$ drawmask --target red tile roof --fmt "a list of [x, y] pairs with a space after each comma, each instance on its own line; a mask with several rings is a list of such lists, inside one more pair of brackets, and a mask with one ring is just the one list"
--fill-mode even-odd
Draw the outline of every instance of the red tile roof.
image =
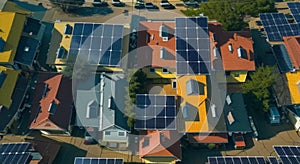
[[[72, 94], [72, 85], [71, 80], [63, 77], [62, 75], [54, 73], [40, 73], [38, 76], [37, 84], [36, 84], [34, 96], [32, 103], [30, 122], [31, 120], [30, 129], [59, 130], [67, 130], [71, 119], [73, 99]], [[52, 102], [56, 102], [54, 103], [57, 104], [57, 108], [54, 114], [50, 114], [49, 107]], [[43, 95], [46, 83], [48, 86], [48, 88], [45, 95]]]
[[[223, 30], [220, 23], [216, 22], [209, 22], [209, 32], [211, 43], [211, 52], [213, 67], [216, 69], [221, 69], [224, 67], [224, 70], [233, 71], [233, 70], [248, 71], [255, 71], [254, 52], [252, 43], [252, 39], [250, 31], [232, 32]], [[238, 48], [241, 47], [246, 51], [245, 57], [239, 57], [238, 52]], [[214, 47], [218, 48], [220, 54], [220, 58], [215, 58], [214, 51]], [[231, 45], [234, 52], [230, 52], [229, 47], [229, 45]], [[223, 63], [223, 67], [222, 66]]]
[[201, 134], [189, 135], [189, 140], [190, 142], [199, 143], [228, 143], [228, 137], [226, 133], [211, 133], [209, 134]]
[[140, 157], [173, 157], [180, 160], [181, 158], [180, 137], [177, 131], [140, 131], [140, 136], [142, 136], [139, 143], [139, 151]]
[[291, 61], [295, 69], [300, 69], [300, 36], [291, 36], [289, 37], [283, 37], [283, 39], [284, 43], [289, 55]]
[[[139, 27], [138, 40], [137, 47], [138, 45], [137, 54], [137, 63], [139, 67], [149, 66], [166, 67], [176, 68], [175, 53], [175, 43], [174, 30], [175, 26], [174, 22], [140, 22]], [[163, 40], [159, 35], [160, 28], [163, 24], [168, 29], [169, 37], [168, 41], [163, 41]], [[160, 49], [163, 48], [166, 50], [167, 54], [165, 58], [160, 58]]]

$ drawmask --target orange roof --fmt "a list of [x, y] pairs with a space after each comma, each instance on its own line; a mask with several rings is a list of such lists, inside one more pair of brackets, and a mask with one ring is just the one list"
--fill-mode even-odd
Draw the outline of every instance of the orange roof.
[[295, 69], [300, 69], [300, 36], [292, 36], [288, 37], [283, 37], [283, 40], [288, 53], [291, 61]]
[[[175, 68], [176, 66], [175, 55], [175, 38], [173, 34], [174, 34], [174, 22], [140, 22], [139, 27], [138, 40], [137, 47], [138, 45], [137, 56], [137, 62], [138, 66], [142, 67], [147, 66], [166, 67], [170, 67]], [[163, 38], [159, 36], [160, 32], [160, 28], [163, 24], [168, 30], [169, 36], [167, 41], [163, 41]], [[160, 55], [161, 48], [163, 48], [165, 53], [165, 54], [164, 58], [161, 58]]]
[[199, 134], [191, 135], [189, 136], [189, 140], [190, 142], [203, 143], [228, 143], [228, 137], [226, 133], [212, 133], [208, 134]]
[[[51, 73], [40, 73], [38, 77], [38, 82], [37, 82], [31, 112], [31, 116], [30, 118], [31, 122], [30, 129], [39, 129], [60, 130], [64, 130], [68, 129], [72, 111], [72, 91], [71, 82], [69, 79], [63, 78], [63, 76], [59, 74]], [[57, 106], [56, 110], [52, 115], [49, 110], [53, 101]]]
[[142, 136], [139, 143], [139, 151], [140, 157], [173, 157], [180, 160], [181, 158], [180, 137], [177, 131], [140, 131], [140, 136]]
[[[209, 26], [211, 45], [211, 57], [214, 69], [222, 69], [230, 71], [235, 71], [239, 70], [244, 71], [255, 71], [254, 52], [252, 43], [252, 39], [250, 31], [236, 32], [231, 32], [223, 30], [220, 23], [216, 22], [209, 22]], [[218, 51], [221, 57], [216, 58], [214, 52], [214, 47], [218, 48]], [[239, 56], [238, 50], [240, 47], [243, 49], [245, 54], [240, 57]], [[233, 51], [228, 50], [230, 45]], [[223, 68], [222, 66], [223, 63]]]

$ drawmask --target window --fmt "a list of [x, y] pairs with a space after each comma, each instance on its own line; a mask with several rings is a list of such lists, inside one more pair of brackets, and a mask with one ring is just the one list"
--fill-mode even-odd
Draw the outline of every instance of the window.
[[177, 84], [175, 80], [173, 81], [172, 82], [172, 88], [175, 89], [177, 88]]
[[111, 132], [109, 131], [105, 131], [105, 135], [111, 135]]
[[225, 75], [228, 76], [230, 76], [230, 71], [225, 71]]
[[119, 132], [118, 135], [121, 136], [125, 136], [125, 132]]
[[168, 70], [169, 69], [163, 68], [162, 71], [162, 73], [169, 73]]
[[155, 68], [150, 68], [150, 72], [155, 72]]

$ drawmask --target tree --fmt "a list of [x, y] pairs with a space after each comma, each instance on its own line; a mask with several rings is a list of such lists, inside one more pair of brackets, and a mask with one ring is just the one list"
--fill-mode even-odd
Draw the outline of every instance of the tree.
[[251, 16], [258, 16], [259, 13], [270, 12], [274, 12], [276, 11], [275, 4], [273, 0], [209, 0], [209, 1], [205, 3], [201, 3], [200, 8], [199, 10], [194, 10], [195, 13], [191, 12], [191, 10], [187, 11], [187, 10], [183, 12], [185, 14], [189, 16], [195, 15], [199, 13], [203, 13], [211, 19], [214, 19], [222, 23], [223, 26], [225, 30], [234, 31], [240, 30], [246, 26], [248, 25], [244, 21], [244, 17], [248, 15]]
[[[64, 75], [62, 76], [68, 77], [75, 80], [82, 80], [86, 79], [92, 75], [92, 73], [96, 71], [96, 67], [94, 71], [93, 68], [93, 67], [83, 59], [80, 57], [77, 58], [78, 61], [75, 62], [76, 59], [70, 59], [70, 60], [66, 62], [66, 66], [63, 69], [61, 73]], [[75, 71], [74, 69], [75, 66]]]
[[75, 9], [81, 6], [85, 3], [85, 0], [50, 0], [50, 2], [61, 7], [62, 8], [64, 12], [68, 12], [73, 9]]
[[262, 105], [265, 112], [267, 112], [269, 109], [269, 102], [270, 94], [269, 89], [272, 85], [274, 82], [275, 78], [274, 71], [274, 67], [266, 66], [262, 66], [257, 69], [256, 72], [250, 75], [250, 80], [249, 80], [241, 86], [244, 93], [252, 93]]
[[129, 85], [126, 89], [127, 93], [125, 96], [125, 112], [127, 119], [128, 117], [127, 123], [129, 127], [133, 127], [134, 121], [135, 112], [134, 112], [136, 100], [136, 94], [146, 93], [145, 92], [146, 75], [143, 70], [139, 69], [139, 70], [134, 69], [130, 69], [126, 71], [126, 80], [128, 81]]

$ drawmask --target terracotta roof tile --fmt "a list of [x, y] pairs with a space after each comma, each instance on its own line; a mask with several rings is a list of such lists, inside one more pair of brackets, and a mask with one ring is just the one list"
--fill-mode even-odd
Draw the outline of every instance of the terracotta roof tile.
[[[222, 28], [220, 23], [216, 22], [209, 22], [209, 32], [211, 43], [211, 52], [213, 67], [216, 69], [222, 69], [222, 65], [219, 64], [223, 63], [224, 70], [234, 70], [251, 71], [255, 71], [254, 52], [252, 42], [251, 34], [250, 31], [234, 32], [224, 31]], [[239, 48], [242, 47], [245, 51], [245, 56], [243, 57], [239, 57], [238, 52], [238, 48]], [[214, 54], [214, 47], [217, 47], [221, 58], [216, 58]], [[232, 53], [229, 49], [230, 44], [232, 47]]]
[[[72, 111], [72, 105], [73, 101], [71, 80], [68, 79], [59, 74], [53, 73], [40, 73], [38, 76], [37, 84], [36, 84], [33, 102], [31, 110], [31, 115], [30, 120], [31, 122], [30, 129], [39, 129], [60, 130], [67, 130], [70, 122]], [[49, 109], [50, 105], [53, 101], [57, 104], [57, 108], [54, 114], [50, 114]], [[43, 95], [46, 84], [48, 88], [44, 95]], [[39, 109], [41, 111], [38, 113]]]
[[299, 70], [300, 68], [300, 36], [292, 36], [288, 37], [283, 37], [283, 39], [284, 43], [289, 55], [291, 61], [295, 69]]
[[181, 158], [180, 138], [178, 132], [176, 131], [140, 131], [140, 135], [142, 136], [139, 143], [139, 149], [140, 157], [173, 157], [180, 160]]
[[[149, 66], [166, 67], [176, 68], [175, 53], [175, 44], [174, 29], [175, 27], [174, 22], [140, 22], [139, 27], [138, 40], [137, 47], [138, 45], [137, 54], [137, 63], [139, 67]], [[168, 29], [169, 37], [168, 41], [163, 41], [162, 37], [159, 36], [159, 32], [162, 25], [163, 25]], [[160, 58], [160, 52], [161, 48], [164, 48], [166, 55], [164, 58]]]
[[209, 134], [201, 134], [189, 135], [189, 138], [190, 142], [199, 143], [228, 143], [228, 137], [226, 133], [211, 133]]

